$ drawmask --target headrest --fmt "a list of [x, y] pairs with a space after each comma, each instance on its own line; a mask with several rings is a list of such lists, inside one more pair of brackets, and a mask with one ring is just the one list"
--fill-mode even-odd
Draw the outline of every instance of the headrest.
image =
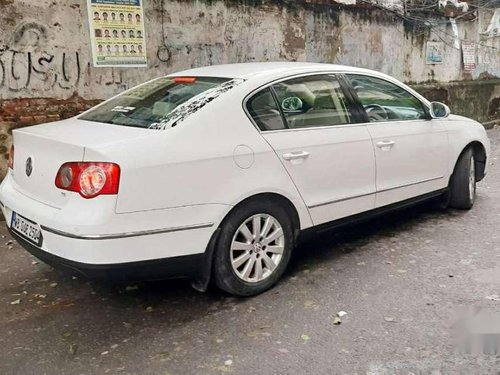
[[329, 94], [321, 94], [316, 97], [313, 108], [316, 109], [336, 109], [332, 96]]
[[262, 95], [260, 95], [251, 100], [251, 105], [253, 108], [268, 109], [274, 109], [276, 108], [276, 104], [274, 100], [272, 94], [271, 96], [270, 92]]
[[172, 110], [176, 108], [176, 104], [167, 102], [163, 102], [159, 101], [154, 103], [153, 108], [153, 115], [163, 117], [167, 116]]
[[294, 96], [299, 97], [302, 101], [306, 103], [310, 106], [312, 107], [314, 103], [314, 99], [315, 99], [314, 95], [311, 91], [305, 84], [301, 83], [302, 84], [294, 84], [289, 87], [286, 91], [286, 97], [289, 97]]

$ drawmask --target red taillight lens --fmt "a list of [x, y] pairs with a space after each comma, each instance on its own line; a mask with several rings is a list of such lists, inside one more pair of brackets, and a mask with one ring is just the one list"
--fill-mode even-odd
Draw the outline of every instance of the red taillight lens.
[[11, 169], [13, 169], [14, 163], [14, 149], [15, 151], [14, 145], [12, 145], [9, 152], [8, 167]]
[[65, 190], [77, 192], [83, 197], [88, 199], [93, 198], [99, 195], [113, 195], [118, 193], [120, 174], [120, 168], [116, 163], [94, 162], [70, 162], [62, 165], [59, 170], [56, 176], [55, 183], [56, 187]]

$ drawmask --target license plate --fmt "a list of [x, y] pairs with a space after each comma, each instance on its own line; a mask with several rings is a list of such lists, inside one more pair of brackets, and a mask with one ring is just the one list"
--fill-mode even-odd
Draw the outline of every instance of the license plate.
[[12, 212], [11, 229], [25, 239], [33, 243], [39, 247], [41, 247], [43, 240], [41, 230], [39, 225], [32, 221], [23, 217], [15, 212]]

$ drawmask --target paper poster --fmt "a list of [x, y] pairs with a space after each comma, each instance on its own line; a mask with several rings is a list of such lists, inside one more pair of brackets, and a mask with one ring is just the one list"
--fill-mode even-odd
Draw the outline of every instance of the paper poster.
[[145, 37], [144, 30], [142, 0], [87, 0], [92, 50], [93, 50], [93, 61], [95, 67], [130, 67], [147, 66]]
[[458, 27], [455, 19], [454, 18], [450, 18], [449, 20], [452, 26], [452, 28], [454, 39], [454, 48], [459, 49], [460, 49], [460, 42], [459, 38]]
[[463, 41], [462, 44], [462, 50], [463, 60], [464, 70], [469, 71], [471, 71], [475, 69], [476, 65], [476, 60], [475, 43], [467, 42]]
[[426, 64], [443, 64], [444, 44], [443, 42], [434, 42], [428, 41], [426, 45]]

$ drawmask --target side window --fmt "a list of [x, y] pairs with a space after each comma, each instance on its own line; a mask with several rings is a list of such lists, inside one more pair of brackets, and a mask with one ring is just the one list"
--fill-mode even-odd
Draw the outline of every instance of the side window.
[[354, 122], [345, 96], [338, 81], [332, 76], [323, 75], [325, 76], [312, 76], [297, 78], [275, 84], [273, 88], [275, 91], [280, 105], [288, 124], [289, 128], [298, 128], [339, 125]]
[[423, 104], [414, 96], [400, 87], [382, 79], [367, 76], [357, 75], [347, 75], [352, 85], [371, 122], [408, 120], [423, 119], [427, 117], [426, 111]]
[[258, 126], [262, 131], [271, 130], [277, 130], [285, 128], [281, 115], [273, 96], [269, 88], [267, 88], [259, 92], [247, 101], [247, 108], [250, 114]]

